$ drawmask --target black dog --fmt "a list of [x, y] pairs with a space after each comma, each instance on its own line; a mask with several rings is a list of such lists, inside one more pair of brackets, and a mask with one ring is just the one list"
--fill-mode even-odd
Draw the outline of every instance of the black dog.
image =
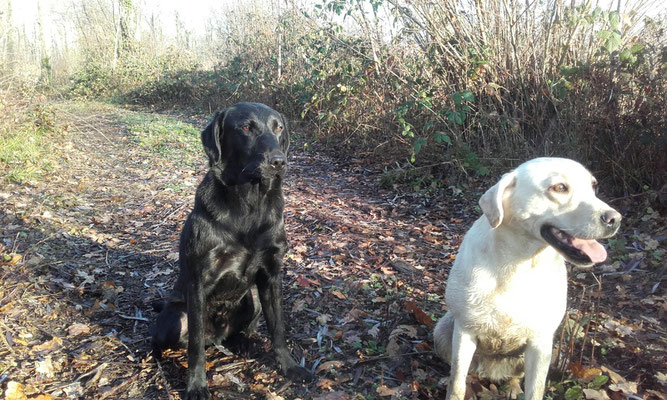
[[285, 118], [273, 109], [259, 103], [239, 103], [216, 114], [201, 136], [211, 167], [196, 191], [194, 208], [183, 228], [180, 241], [180, 273], [171, 296], [158, 316], [152, 340], [155, 350], [186, 346], [188, 350], [188, 379], [185, 399], [210, 399], [205, 368], [205, 343], [219, 343], [242, 331], [252, 330], [256, 325], [261, 306], [273, 344], [274, 352], [283, 372], [291, 380], [312, 381], [313, 375], [294, 361], [286, 345], [282, 308], [281, 266], [287, 243], [283, 219], [284, 202], [281, 185], [286, 168], [286, 155], [289, 143], [289, 135]]

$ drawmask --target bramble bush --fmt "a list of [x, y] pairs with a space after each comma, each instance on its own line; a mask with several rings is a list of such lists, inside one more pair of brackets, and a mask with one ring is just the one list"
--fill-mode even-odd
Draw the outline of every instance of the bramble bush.
[[547, 155], [571, 157], [582, 161], [619, 193], [660, 188], [665, 182], [667, 59], [664, 16], [639, 20], [642, 9], [630, 7], [622, 13], [592, 7], [586, 3], [510, 5], [494, 0], [461, 3], [450, 0], [440, 1], [323, 0], [312, 9], [286, 8], [277, 16], [269, 9], [239, 7], [228, 14], [212, 47], [189, 58], [177, 51], [157, 68], [125, 63], [120, 70], [125, 78], [91, 66], [73, 87], [73, 93], [103, 94], [103, 87], [113, 87], [122, 100], [147, 105], [196, 107], [206, 112], [240, 100], [261, 101], [276, 107], [293, 119], [303, 119], [316, 139], [354, 152], [355, 157], [376, 156], [390, 171], [397, 164], [399, 171], [417, 167], [419, 172], [453, 184], [464, 175], [483, 175], [500, 172], [528, 158]]

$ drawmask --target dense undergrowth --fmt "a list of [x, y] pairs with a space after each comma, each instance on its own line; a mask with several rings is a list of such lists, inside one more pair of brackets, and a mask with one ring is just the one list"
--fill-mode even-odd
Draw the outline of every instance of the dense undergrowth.
[[[270, 25], [271, 16], [256, 10], [236, 10], [230, 19], [247, 21], [246, 29], [230, 29], [218, 54], [205, 61], [191, 53], [167, 52], [158, 68], [138, 61], [142, 49], [135, 49], [115, 73], [95, 62], [86, 63], [74, 77], [69, 93], [75, 96], [111, 97], [122, 102], [164, 107], [181, 106], [208, 112], [239, 100], [263, 101], [280, 109], [294, 120], [303, 119], [317, 139], [341, 146], [356, 156], [377, 155], [388, 165], [388, 182], [407, 176], [419, 176], [415, 183], [452, 185], [464, 175], [485, 175], [492, 169], [496, 173], [530, 157], [548, 155], [574, 157], [585, 163], [619, 193], [659, 189], [665, 182], [667, 59], [664, 18], [638, 20], [639, 9], [630, 8], [623, 13], [595, 8], [586, 4], [502, 8], [504, 3], [490, 0], [469, 9], [449, 0], [434, 6], [427, 2], [324, 1], [312, 11], [291, 9], [281, 15], [278, 27], [247, 29]], [[391, 11], [393, 26], [399, 27], [391, 42], [380, 24], [383, 9]], [[277, 51], [278, 33], [281, 41], [281, 69], [278, 75]]]
[[69, 67], [66, 79], [50, 79], [49, 93], [79, 99], [102, 99], [159, 108], [182, 107], [204, 114], [241, 100], [261, 101], [279, 109], [294, 121], [304, 121], [313, 139], [323, 141], [354, 157], [379, 159], [387, 172], [382, 183], [410, 182], [417, 187], [454, 186], [467, 176], [494, 175], [534, 156], [566, 156], [582, 161], [616, 194], [658, 191], [666, 184], [667, 55], [665, 14], [655, 12], [658, 2], [625, 2], [618, 10], [595, 7], [591, 2], [518, 4], [489, 0], [479, 2], [429, 1], [325, 0], [321, 3], [302, 8], [292, 5], [278, 13], [262, 3], [228, 9], [219, 25], [201, 45], [170, 46], [158, 54], [153, 41], [127, 39], [110, 61], [111, 45], [81, 44], [79, 62]]

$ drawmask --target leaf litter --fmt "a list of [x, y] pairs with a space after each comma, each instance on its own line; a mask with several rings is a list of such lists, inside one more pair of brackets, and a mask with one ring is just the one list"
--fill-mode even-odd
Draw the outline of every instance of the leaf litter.
[[[59, 168], [44, 181], [3, 187], [0, 214], [0, 376], [4, 399], [96, 398], [177, 399], [183, 395], [187, 364], [185, 350], [169, 351], [157, 362], [150, 353], [149, 328], [156, 315], [150, 304], [167, 296], [178, 271], [178, 234], [193, 201], [194, 191], [206, 168], [203, 152], [157, 153], [136, 144], [138, 132], [128, 130], [122, 116], [140, 111], [107, 109], [80, 113], [56, 146], [61, 149]], [[473, 182], [458, 195], [449, 192], [417, 193], [399, 188], [379, 188], [382, 166], [372, 159], [357, 159], [312, 145], [318, 151], [300, 151], [297, 144], [289, 155], [285, 218], [291, 248], [285, 258], [283, 294], [290, 346], [296, 358], [321, 378], [310, 386], [287, 382], [276, 370], [264, 324], [242, 344], [230, 344], [231, 352], [212, 347], [207, 350], [208, 377], [214, 398], [267, 399], [443, 399], [449, 368], [434, 355], [431, 347], [434, 322], [445, 312], [444, 286], [461, 238], [476, 216], [474, 203], [487, 182]], [[611, 260], [591, 273], [574, 271], [570, 276], [570, 310], [555, 345], [555, 361], [547, 394], [551, 398], [617, 399], [622, 398], [665, 399], [665, 323], [664, 264], [665, 218], [644, 204], [622, 199], [618, 205], [627, 217], [621, 234], [609, 243]], [[469, 376], [469, 390], [479, 399], [503, 398], [504, 386]], [[172, 116], [204, 126], [205, 118], [199, 115]]]

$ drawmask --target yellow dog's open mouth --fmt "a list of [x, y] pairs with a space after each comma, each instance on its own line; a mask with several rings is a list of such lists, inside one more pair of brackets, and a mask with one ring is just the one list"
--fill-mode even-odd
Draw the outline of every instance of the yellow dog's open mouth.
[[555, 227], [548, 225], [544, 225], [541, 229], [541, 235], [547, 242], [563, 254], [567, 259], [576, 264], [585, 264], [600, 263], [606, 260], [607, 256], [607, 252], [600, 243], [593, 239], [584, 239], [575, 237]]

